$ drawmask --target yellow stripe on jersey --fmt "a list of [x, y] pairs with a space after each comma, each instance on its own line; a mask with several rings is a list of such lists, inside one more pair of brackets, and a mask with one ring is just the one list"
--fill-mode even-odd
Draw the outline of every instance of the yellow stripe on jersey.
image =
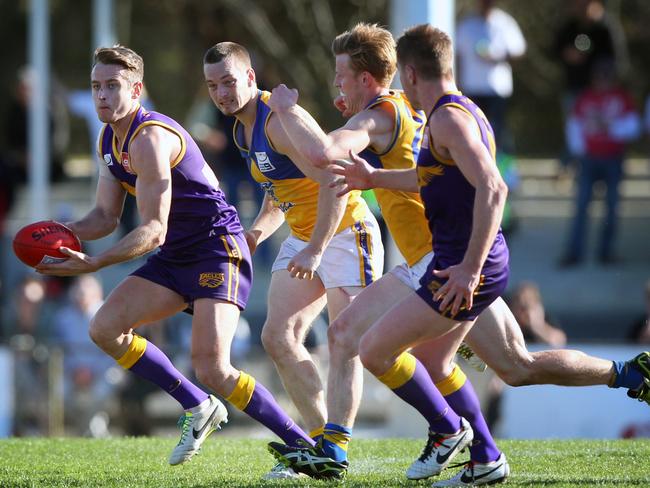
[[[112, 142], [112, 146], [113, 152], [117, 157], [121, 165], [122, 162], [121, 155], [127, 140], [123, 141], [122, 140], [122, 144], [118, 152], [117, 143], [117, 138], [115, 133], [113, 133]], [[127, 130], [125, 134], [128, 134], [130, 130], [134, 120], [139, 111], [139, 104], [137, 108], [131, 116]]]
[[134, 196], [136, 196], [136, 188], [123, 181], [119, 181], [119, 182], [124, 189], [129, 193]]
[[152, 120], [154, 121], [147, 121], [138, 126], [131, 137], [131, 141], [135, 138], [138, 133], [144, 128], [148, 126], [159, 126], [173, 133], [180, 139], [181, 143], [181, 149], [178, 156], [175, 158], [170, 167], [173, 168], [180, 163], [184, 156], [187, 148], [185, 139], [181, 133], [177, 130], [171, 126], [163, 122]]
[[232, 293], [233, 285], [232, 283], [235, 272], [235, 270], [232, 257], [233, 257], [231, 248], [228, 242], [226, 235], [221, 235], [220, 237], [223, 243], [227, 253], [229, 257], [228, 270], [227, 296], [228, 301], [233, 301]]
[[395, 389], [401, 387], [413, 377], [416, 366], [416, 360], [414, 356], [407, 352], [404, 352], [397, 358], [395, 362], [387, 372], [376, 378], [391, 389]]
[[[383, 216], [389, 230], [395, 241], [398, 248], [408, 265], [412, 266], [425, 256], [432, 248], [432, 241], [427, 221], [424, 215], [424, 206], [418, 193], [407, 192], [382, 189], [374, 189]], [[398, 91], [391, 91], [389, 95], [381, 97], [370, 108], [382, 108], [388, 113], [392, 112], [395, 122], [394, 141], [387, 151], [382, 154], [378, 154], [379, 160], [384, 169], [408, 169], [416, 166], [416, 154], [419, 150], [424, 132], [423, 115], [418, 114], [412, 107], [404, 95]]]
[[[222, 235], [221, 238], [223, 242], [230, 260], [229, 265], [228, 299], [237, 304], [239, 281], [239, 270], [242, 254], [236, 239], [230, 235]], [[231, 297], [231, 282], [234, 276], [235, 281], [233, 294]], [[229, 244], [227, 237], [230, 237], [234, 246], [234, 251]]]
[[434, 384], [443, 396], [447, 396], [457, 391], [465, 384], [466, 380], [466, 376], [462, 370], [456, 365], [454, 369], [450, 375], [441, 381]]
[[[429, 133], [429, 149], [432, 155], [441, 163], [450, 166], [455, 166], [456, 164], [454, 160], [450, 158], [445, 158], [435, 151], [435, 147]], [[448, 103], [441, 106], [448, 107], [446, 106], [457, 108], [468, 114], [475, 124], [480, 138], [482, 136], [480, 126], [478, 121], [470, 111], [463, 105], [456, 103]], [[489, 147], [489, 151], [492, 158], [495, 159], [496, 155], [496, 145], [493, 137], [488, 137]], [[487, 120], [482, 112], [480, 112], [487, 124]]]
[[125, 369], [130, 369], [145, 353], [147, 345], [147, 340], [137, 334], [133, 334], [133, 338], [127, 350], [117, 361], [118, 364]]
[[240, 410], [244, 410], [249, 404], [255, 389], [256, 380], [251, 376], [240, 370], [240, 376], [233, 392], [225, 399]]

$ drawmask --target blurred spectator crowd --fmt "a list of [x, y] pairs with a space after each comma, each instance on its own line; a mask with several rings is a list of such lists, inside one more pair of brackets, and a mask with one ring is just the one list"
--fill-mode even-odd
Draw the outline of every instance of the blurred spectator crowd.
[[[0, 345], [9, 346], [15, 361], [16, 416], [14, 426], [15, 436], [51, 434], [53, 410], [59, 401], [68, 435], [104, 437], [115, 423], [127, 434], [146, 435], [153, 429], [144, 413], [146, 396], [155, 388], [126, 374], [91, 342], [86, 331], [95, 310], [100, 306], [106, 293], [96, 276], [84, 276], [74, 279], [46, 279], [30, 272], [12, 290], [0, 290]], [[616, 247], [621, 182], [625, 175], [625, 159], [630, 145], [650, 130], [650, 95], [643, 105], [626, 82], [627, 55], [623, 31], [609, 19], [602, 0], [573, 0], [567, 3], [566, 19], [554, 34], [552, 46], [546, 46], [565, 77], [561, 95], [565, 130], [565, 147], [557, 155], [559, 172], [574, 175], [575, 211], [566, 235], [566, 247], [558, 263], [561, 269], [580, 265], [587, 259], [589, 210], [597, 182], [604, 183], [606, 190], [604, 214], [596, 252], [598, 265], [616, 266], [621, 260]], [[517, 191], [516, 143], [508, 122], [509, 101], [513, 93], [518, 59], [525, 56], [530, 43], [514, 17], [490, 0], [476, 0], [474, 11], [459, 19], [456, 34], [459, 85], [466, 95], [474, 99], [493, 125], [498, 146], [497, 162], [512, 193]], [[252, 180], [231, 138], [233, 119], [221, 115], [210, 102], [203, 86], [186, 117], [186, 127], [198, 142], [232, 203], [236, 205], [246, 226], [255, 218], [263, 193]], [[28, 180], [28, 108], [33, 74], [26, 67], [16, 73], [14, 90], [5, 117], [7, 145], [0, 150], [0, 235], [18, 192]], [[48, 102], [51, 143], [49, 173], [54, 184], [65, 178], [66, 147], [69, 141], [69, 113], [84, 120], [89, 130], [89, 153], [93, 152], [98, 125], [88, 90], [67, 90], [55, 82]], [[510, 294], [510, 304], [527, 341], [563, 348], [568, 338], [557, 321], [546, 311], [539, 286], [531, 281], [518, 284]], [[181, 315], [163, 324], [141, 329], [142, 335], [154, 334], [154, 342], [189, 373], [191, 369], [187, 340], [188, 317]], [[628, 341], [650, 345], [650, 280], [639, 305], [639, 320], [628, 326]], [[251, 337], [251, 328], [243, 319], [234, 345], [233, 358], [244, 359], [257, 339]], [[133, 229], [137, 217], [129, 200], [122, 231]], [[516, 215], [508, 207], [504, 220], [504, 231], [515, 231]], [[492, 422], [498, 418], [498, 399], [503, 383], [493, 387]], [[310, 338], [315, 348], [327, 341], [319, 325]], [[273, 252], [266, 246], [257, 258], [266, 269]], [[5, 277], [0, 263], [0, 279]]]

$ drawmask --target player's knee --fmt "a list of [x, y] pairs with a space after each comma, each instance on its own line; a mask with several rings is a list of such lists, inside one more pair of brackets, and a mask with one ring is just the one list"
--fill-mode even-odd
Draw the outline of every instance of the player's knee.
[[377, 376], [383, 374], [383, 362], [378, 357], [373, 348], [372, 340], [366, 333], [361, 338], [359, 344], [359, 353], [360, 359], [364, 367], [374, 375]]
[[265, 350], [270, 357], [275, 360], [279, 360], [288, 355], [293, 351], [295, 345], [286, 334], [279, 333], [265, 324], [261, 336], [261, 341]]
[[224, 384], [227, 380], [228, 374], [227, 368], [221, 366], [219, 362], [214, 358], [204, 356], [202, 357], [193, 357], [192, 360], [195, 374], [199, 382], [209, 387], [218, 393], [222, 394]]
[[532, 369], [530, 362], [526, 361], [519, 362], [509, 362], [511, 363], [501, 365], [494, 370], [500, 378], [508, 385], [514, 387], [524, 386], [533, 384]]
[[343, 355], [347, 357], [353, 357], [358, 354], [360, 338], [357, 335], [352, 329], [352, 325], [342, 317], [339, 317], [332, 323], [328, 329], [328, 342], [330, 353], [333, 354]]
[[113, 331], [114, 328], [109, 316], [103, 313], [101, 308], [91, 320], [89, 326], [88, 333], [92, 341], [100, 347], [115, 340], [121, 333], [117, 333]]

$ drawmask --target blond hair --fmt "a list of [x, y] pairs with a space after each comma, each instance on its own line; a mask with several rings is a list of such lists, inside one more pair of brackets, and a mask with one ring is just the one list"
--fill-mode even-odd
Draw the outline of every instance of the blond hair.
[[453, 77], [453, 47], [450, 37], [443, 31], [428, 24], [423, 24], [408, 28], [397, 41], [397, 58], [400, 65], [410, 64], [421, 77], [430, 80]]
[[93, 67], [99, 63], [109, 65], [118, 65], [125, 69], [129, 74], [129, 79], [134, 82], [138, 81], [142, 82], [144, 74], [144, 63], [142, 57], [132, 50], [124, 46], [117, 44], [111, 47], [100, 47], [95, 50], [93, 58]]
[[359, 23], [351, 29], [337, 36], [332, 43], [332, 52], [336, 55], [347, 54], [350, 58], [350, 66], [356, 73], [369, 72], [381, 86], [389, 86], [396, 71], [397, 63], [394, 38], [390, 32], [377, 24]]

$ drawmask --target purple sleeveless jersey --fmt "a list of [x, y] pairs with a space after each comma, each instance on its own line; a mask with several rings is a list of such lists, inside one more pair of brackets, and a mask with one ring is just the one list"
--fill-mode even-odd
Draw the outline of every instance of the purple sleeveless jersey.
[[[417, 160], [418, 183], [420, 187], [420, 194], [425, 206], [425, 212], [433, 238], [434, 257], [420, 281], [421, 286], [416, 292], [439, 313], [449, 317], [449, 311], [440, 311], [439, 306], [441, 301], [433, 301], [433, 295], [437, 289], [445, 283], [446, 279], [434, 277], [432, 273], [434, 269], [441, 270], [460, 263], [463, 259], [468, 246], [472, 230], [475, 189], [464, 176], [454, 161], [443, 158], [437, 154], [430, 142], [423, 144]], [[475, 292], [472, 310], [463, 309], [453, 318], [457, 320], [471, 320], [475, 318], [497, 298], [506, 288], [509, 273], [508, 262], [509, 257], [508, 248], [500, 228], [482, 269], [480, 282]], [[494, 135], [491, 126], [480, 109], [469, 99], [458, 92], [444, 94], [435, 105], [429, 117], [441, 106], [453, 106], [470, 114], [476, 121], [483, 142], [495, 160]]]
[[171, 289], [184, 297], [190, 306], [196, 298], [215, 298], [234, 303], [243, 309], [247, 301], [252, 281], [251, 259], [238, 215], [234, 207], [228, 204], [213, 172], [204, 159], [196, 143], [180, 124], [165, 115], [155, 112], [148, 112], [141, 107], [134, 113], [125, 139], [119, 149], [110, 124], [105, 126], [100, 137], [100, 153], [109, 170], [128, 192], [135, 195], [137, 177], [130, 164], [129, 145], [144, 127], [155, 125], [162, 127], [177, 135], [181, 142], [181, 152], [172, 165], [172, 197], [167, 232], [164, 244], [134, 274]]

